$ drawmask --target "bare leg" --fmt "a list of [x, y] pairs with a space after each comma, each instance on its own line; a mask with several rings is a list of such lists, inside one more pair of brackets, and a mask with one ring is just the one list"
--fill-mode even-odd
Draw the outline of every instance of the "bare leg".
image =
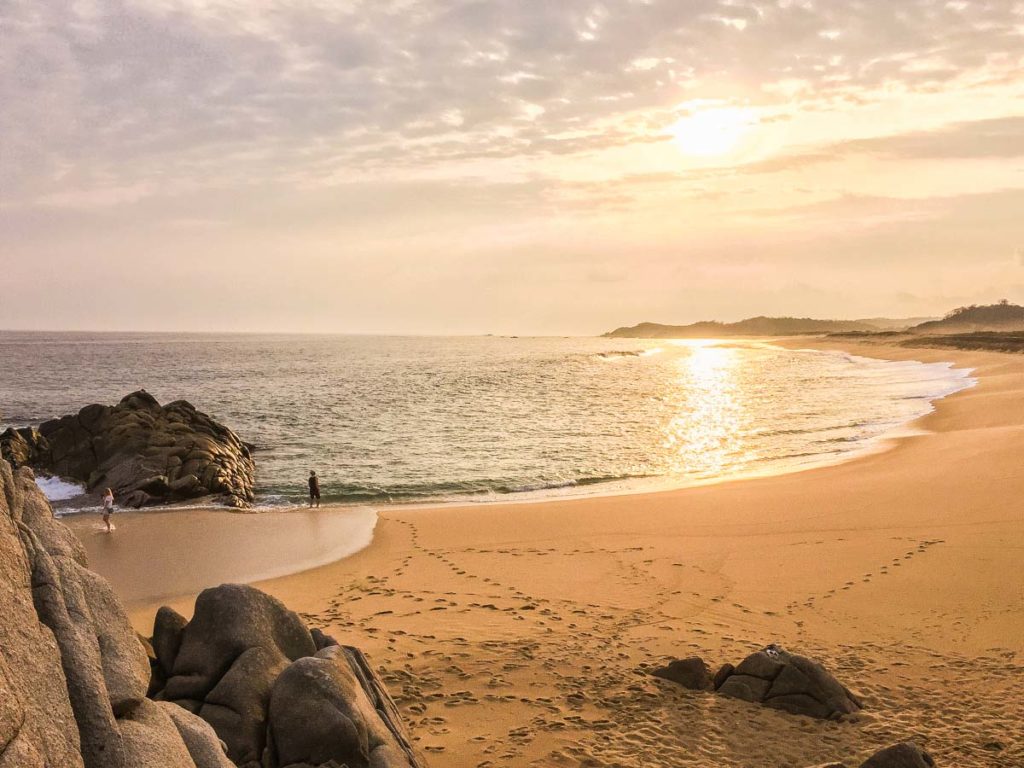
[[110, 532], [111, 528], [110, 522], [109, 518], [110, 518], [109, 512], [104, 511], [103, 516], [103, 522], [105, 523], [107, 532]]

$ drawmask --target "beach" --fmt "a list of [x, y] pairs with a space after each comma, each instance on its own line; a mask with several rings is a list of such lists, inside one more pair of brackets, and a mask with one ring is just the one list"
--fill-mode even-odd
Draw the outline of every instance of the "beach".
[[[198, 562], [249, 550], [254, 537], [265, 546], [238, 578], [308, 568], [257, 583], [343, 643], [360, 646], [385, 680], [430, 764], [462, 768], [492, 766], [809, 766], [837, 759], [854, 764], [884, 745], [913, 738], [945, 766], [1018, 766], [1024, 763], [1024, 700], [1017, 683], [1024, 668], [1024, 469], [1024, 357], [998, 353], [908, 348], [795, 338], [787, 346], [838, 349], [872, 358], [953, 363], [974, 370], [978, 385], [937, 402], [935, 411], [912, 425], [922, 433], [840, 464], [800, 472], [661, 492], [523, 503], [382, 508], [369, 546], [334, 563], [321, 550], [312, 569], [308, 544], [324, 534], [308, 522], [262, 524], [261, 517], [188, 511], [125, 515], [117, 519], [122, 547], [139, 551], [192, 549]], [[866, 705], [862, 715], [848, 722], [819, 722], [676, 686], [647, 674], [668, 659], [700, 654], [714, 669], [773, 642], [823, 661]], [[118, 553], [94, 534], [94, 516], [67, 519], [87, 544], [91, 567], [108, 578], [129, 604], [136, 630], [149, 635], [156, 607], [165, 602], [189, 616], [195, 593], [152, 600], [176, 558], [155, 559], [143, 573], [117, 564]], [[183, 537], [208, 544], [195, 549]]]

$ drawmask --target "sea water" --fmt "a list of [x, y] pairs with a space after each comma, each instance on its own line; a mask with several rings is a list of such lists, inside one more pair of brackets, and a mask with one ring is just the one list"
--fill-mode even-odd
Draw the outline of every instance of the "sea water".
[[[763, 342], [642, 340], [589, 338], [417, 337], [39, 333], [0, 332], [0, 426], [35, 424], [94, 402], [114, 403], [129, 392], [143, 387], [163, 403], [185, 398], [256, 446], [258, 507], [281, 507], [303, 502], [309, 470], [317, 470], [325, 501], [357, 504], [512, 499], [685, 485], [796, 470], [852, 457], [931, 409], [934, 401], [972, 384], [968, 372], [940, 363], [888, 362], [834, 352], [786, 349]], [[43, 486], [57, 498], [75, 495], [66, 482], [51, 478]]]

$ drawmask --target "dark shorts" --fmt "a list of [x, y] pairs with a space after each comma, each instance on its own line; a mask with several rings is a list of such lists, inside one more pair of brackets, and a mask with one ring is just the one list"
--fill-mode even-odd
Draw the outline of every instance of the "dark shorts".
[[318, 490], [310, 490], [309, 494], [311, 499], [320, 499], [320, 491]]

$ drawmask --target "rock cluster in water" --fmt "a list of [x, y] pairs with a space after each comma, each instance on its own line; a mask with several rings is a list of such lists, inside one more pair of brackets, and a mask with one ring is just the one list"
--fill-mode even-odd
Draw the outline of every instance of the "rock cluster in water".
[[300, 618], [275, 599], [250, 586], [226, 585], [204, 591], [197, 599], [193, 618], [189, 622], [166, 606], [157, 613], [151, 642], [153, 675], [150, 693], [157, 701], [170, 701], [207, 721], [225, 743], [228, 757], [240, 768], [332, 767], [415, 768], [421, 765], [390, 695], [358, 649], [341, 645], [318, 630], [309, 631]]
[[142, 390], [125, 396], [116, 406], [95, 404], [84, 407], [78, 413], [47, 421], [37, 427], [10, 428], [0, 435], [0, 456], [18, 466], [29, 465], [39, 471], [83, 482], [89, 491], [112, 487], [120, 504], [132, 507], [215, 495], [232, 507], [249, 507], [253, 501], [254, 465], [250, 447], [232, 431], [182, 399], [162, 407], [153, 396]]
[[202, 593], [192, 623], [164, 608], [157, 619], [151, 658], [131, 626], [125, 611], [106, 581], [88, 569], [82, 543], [55, 518], [29, 467], [15, 471], [0, 458], [0, 768], [271, 768], [422, 768], [421, 759], [412, 751], [391, 698], [358, 649], [339, 646], [321, 633], [309, 630], [277, 601], [250, 587], [225, 586]]

